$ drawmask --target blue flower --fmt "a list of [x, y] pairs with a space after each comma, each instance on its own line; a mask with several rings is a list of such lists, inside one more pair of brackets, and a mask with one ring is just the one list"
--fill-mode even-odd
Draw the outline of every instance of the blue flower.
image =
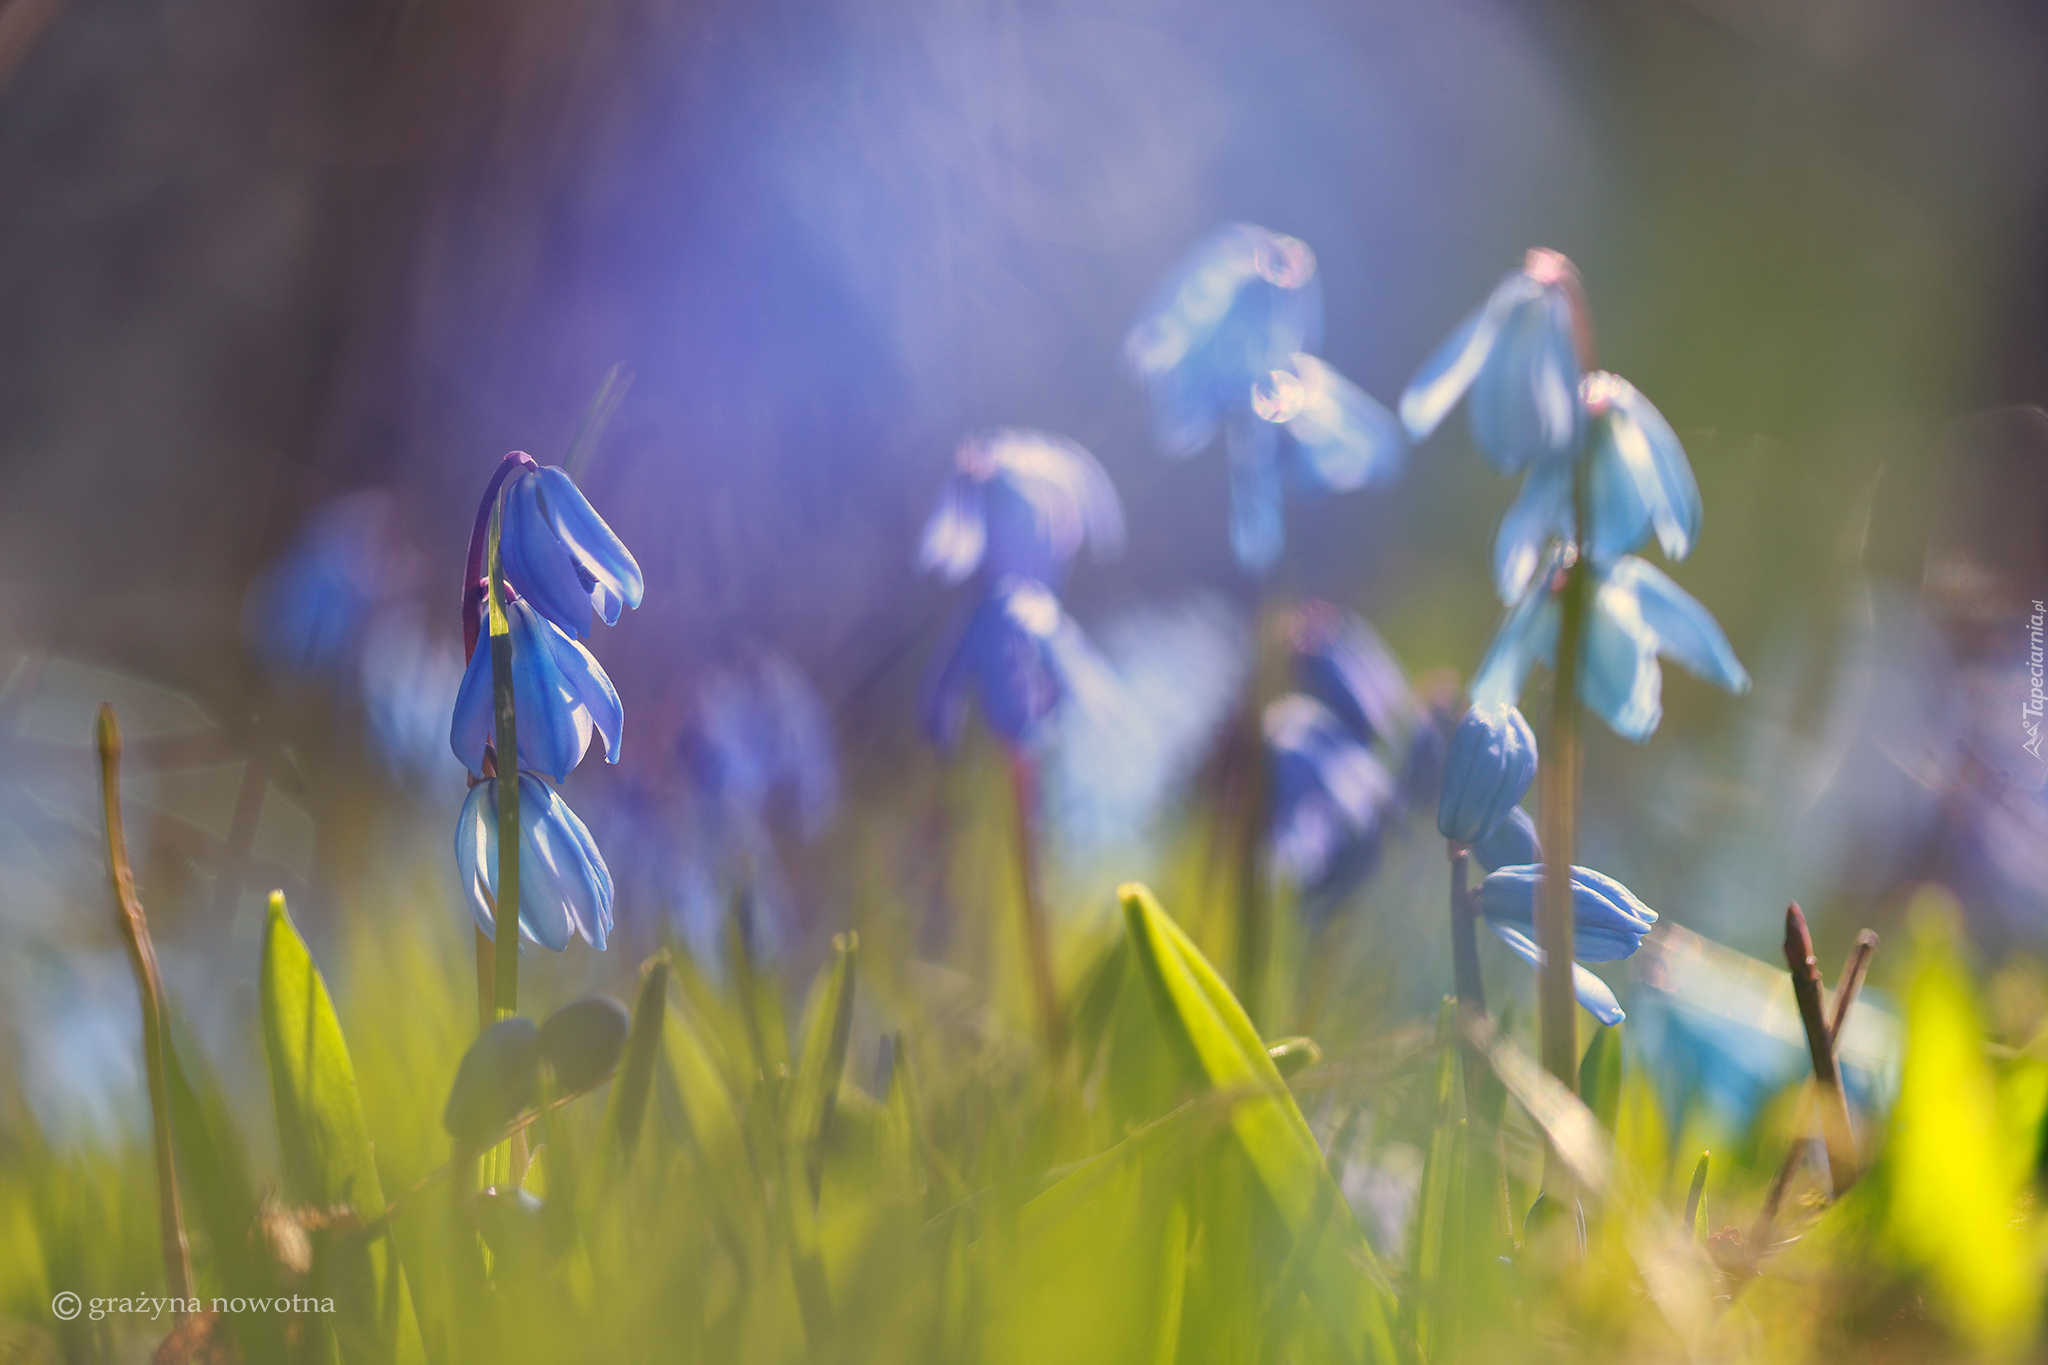
[[1028, 746], [1061, 701], [1070, 696], [1093, 711], [1113, 708], [1117, 689], [1113, 676], [1047, 585], [1031, 579], [1014, 577], [998, 580], [969, 617], [927, 686], [924, 710], [927, 730], [938, 744], [948, 748], [957, 741], [970, 688], [979, 696], [983, 717], [997, 735], [1012, 746]]
[[1359, 743], [1369, 745], [1382, 739], [1392, 741], [1413, 726], [1416, 704], [1401, 664], [1370, 625], [1356, 615], [1319, 600], [1295, 609], [1287, 633], [1295, 688], [1311, 696], [1342, 721]]
[[[519, 774], [520, 819], [519, 876], [520, 887], [519, 928], [528, 939], [558, 952], [566, 948], [573, 931], [602, 951], [613, 926], [613, 879], [586, 826], [551, 787], [529, 772]], [[494, 938], [498, 855], [497, 778], [490, 778], [473, 785], [460, 813], [455, 844], [459, 877], [478, 929]]]
[[1160, 443], [1173, 456], [1189, 456], [1209, 445], [1226, 416], [1248, 409], [1252, 386], [1298, 353], [1312, 350], [1320, 341], [1322, 306], [1315, 257], [1303, 241], [1242, 222], [1224, 227], [1184, 260], [1144, 318], [1133, 327], [1125, 342], [1126, 359], [1149, 388]]
[[699, 689], [695, 713], [682, 741], [699, 793], [737, 817], [761, 822], [775, 793], [786, 788], [793, 801], [798, 826], [805, 837], [815, 836], [832, 813], [838, 798], [838, 775], [829, 716], [809, 681], [785, 657], [765, 652], [744, 665], [715, 673]]
[[1488, 873], [1507, 866], [1541, 863], [1543, 855], [1534, 822], [1524, 810], [1518, 806], [1511, 809], [1490, 833], [1472, 845], [1471, 856]]
[[[1596, 565], [1606, 565], [1639, 548], [1654, 534], [1665, 554], [1674, 561], [1687, 557], [1700, 531], [1702, 507], [1697, 485], [1680, 441], [1662, 415], [1627, 381], [1605, 371], [1586, 375], [1579, 392], [1589, 423], [1589, 441], [1584, 465], [1587, 526], [1580, 543]], [[1574, 539], [1573, 462], [1532, 465], [1517, 499], [1504, 517], [1495, 542], [1494, 567], [1496, 586], [1504, 603], [1520, 598], [1551, 541]]]
[[1338, 899], [1367, 875], [1377, 860], [1382, 822], [1397, 803], [1397, 783], [1369, 747], [1320, 701], [1301, 693], [1289, 693], [1268, 704], [1261, 720], [1272, 767], [1272, 821], [1270, 835], [1274, 872], [1326, 900]]
[[1298, 478], [1311, 489], [1347, 491], [1388, 481], [1401, 472], [1408, 444], [1392, 414], [1312, 353], [1319, 341], [1322, 308], [1314, 256], [1305, 243], [1252, 225], [1238, 223], [1221, 230], [1181, 265], [1154, 306], [1126, 337], [1125, 355], [1150, 392], [1159, 441], [1173, 457], [1188, 456], [1210, 444], [1222, 429], [1230, 461], [1231, 539], [1239, 563], [1254, 570], [1269, 567], [1283, 547], [1283, 435], [1294, 448]]
[[[561, 780], [583, 759], [594, 731], [604, 739], [607, 761], [617, 763], [624, 715], [619, 697], [600, 665], [587, 650], [520, 598], [505, 606], [510, 629], [513, 687], [520, 765]], [[450, 734], [451, 747], [472, 773], [482, 775], [485, 749], [496, 741], [491, 651], [487, 641], [472, 653], [457, 695]], [[501, 754], [498, 765], [510, 766]]]
[[[1585, 962], [1619, 961], [1633, 955], [1659, 916], [1617, 881], [1589, 868], [1572, 868], [1572, 892], [1574, 912], [1574, 957]], [[1480, 911], [1497, 937], [1532, 965], [1541, 965], [1544, 955], [1532, 938], [1536, 901], [1544, 881], [1541, 864], [1500, 867], [1486, 877], [1479, 890]], [[1599, 978], [1573, 963], [1574, 988], [1582, 1004], [1604, 1024], [1619, 1023], [1625, 1016], [1611, 990]]]
[[947, 582], [959, 583], [985, 564], [990, 581], [1016, 575], [1056, 586], [1062, 570], [1087, 538], [1100, 559], [1112, 556], [1122, 549], [1124, 530], [1120, 504], [1113, 485], [1092, 455], [1077, 444], [1050, 434], [1018, 429], [1007, 429], [965, 439], [956, 452], [956, 469], [924, 530], [918, 560], [920, 570], [938, 571]]
[[1536, 741], [1526, 721], [1513, 704], [1474, 705], [1459, 722], [1450, 739], [1439, 801], [1438, 826], [1441, 835], [1454, 843], [1470, 845], [1485, 839], [1523, 798], [1535, 774], [1538, 760]]
[[[1581, 651], [1578, 698], [1621, 736], [1640, 743], [1653, 733], [1661, 718], [1661, 656], [1672, 658], [1697, 676], [1738, 695], [1748, 690], [1750, 679], [1723, 632], [1706, 609], [1657, 568], [1638, 557], [1626, 554], [1608, 566], [1593, 565], [1592, 600]], [[1562, 550], [1552, 549], [1521, 599], [1509, 609], [1474, 677], [1471, 690], [1475, 706], [1513, 704], [1532, 664], [1539, 659], [1554, 665], [1561, 610], [1557, 595], [1566, 575]]]
[[575, 640], [589, 635], [593, 612], [607, 624], [615, 624], [623, 607], [638, 608], [645, 585], [638, 563], [562, 468], [538, 465], [523, 452], [509, 453], [491, 480], [479, 506], [468, 553], [464, 602], [465, 649], [474, 653], [485, 599], [485, 543], [490, 513], [502, 486], [505, 504], [500, 531], [501, 563], [512, 590]]
[[389, 544], [390, 498], [382, 491], [366, 491], [337, 499], [316, 513], [289, 551], [259, 578], [249, 592], [243, 618], [243, 635], [267, 670], [283, 678], [338, 677], [346, 670], [376, 608], [390, 596], [403, 574]]
[[1578, 399], [1580, 380], [1590, 349], [1585, 310], [1576, 270], [1559, 252], [1533, 248], [1520, 269], [1507, 275], [1479, 309], [1470, 315], [1418, 372], [1401, 398], [1400, 415], [1409, 435], [1418, 442], [1431, 433], [1467, 391], [1473, 436], [1482, 453], [1503, 474], [1514, 474], [1528, 465], [1567, 460], [1579, 452], [1585, 418]]

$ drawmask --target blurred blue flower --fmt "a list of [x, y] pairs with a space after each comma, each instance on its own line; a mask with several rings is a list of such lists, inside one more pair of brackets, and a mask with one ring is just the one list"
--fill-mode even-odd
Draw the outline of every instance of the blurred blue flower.
[[290, 549], [254, 583], [248, 595], [242, 621], [244, 637], [266, 670], [282, 679], [343, 676], [377, 606], [404, 584], [410, 557], [394, 554], [390, 541], [390, 496], [379, 489], [339, 497], [316, 513]]
[[1230, 462], [1231, 536], [1235, 555], [1246, 568], [1265, 569], [1277, 558], [1284, 542], [1282, 440], [1295, 447], [1297, 476], [1308, 488], [1346, 492], [1397, 477], [1406, 459], [1407, 441], [1393, 415], [1312, 353], [1320, 342], [1321, 302], [1314, 255], [1303, 242], [1245, 223], [1225, 227], [1185, 260], [1125, 341], [1126, 358], [1148, 389], [1160, 443], [1171, 456], [1185, 457], [1205, 448], [1223, 430]]
[[1500, 472], [1511, 475], [1532, 464], [1567, 460], [1578, 452], [1585, 424], [1578, 391], [1590, 348], [1584, 304], [1575, 267], [1558, 252], [1532, 248], [1522, 267], [1506, 276], [1480, 308], [1469, 316], [1417, 373], [1400, 400], [1400, 416], [1410, 436], [1418, 442], [1434, 431], [1455, 404], [1470, 391], [1469, 415], [1476, 445]]
[[[1624, 555], [1610, 565], [1593, 565], [1593, 593], [1582, 649], [1577, 690], [1580, 700], [1621, 736], [1640, 743], [1653, 733], [1661, 717], [1661, 656], [1672, 658], [1697, 676], [1738, 695], [1748, 690], [1750, 680], [1723, 632], [1706, 609], [1657, 568], [1636, 556]], [[1470, 688], [1475, 707], [1514, 704], [1532, 664], [1538, 660], [1554, 665], [1561, 610], [1557, 595], [1565, 579], [1563, 550], [1553, 547], [1523, 595], [1504, 617]]]
[[[558, 952], [565, 950], [573, 932], [603, 950], [613, 925], [613, 879], [587, 828], [553, 788], [529, 772], [519, 773], [519, 927], [527, 939]], [[494, 936], [498, 857], [498, 780], [490, 777], [473, 785], [459, 816], [455, 845], [459, 877], [476, 925], [488, 937]]]
[[[1627, 381], [1604, 371], [1586, 375], [1579, 392], [1589, 423], [1585, 470], [1588, 525], [1581, 544], [1596, 565], [1606, 565], [1639, 548], [1654, 533], [1665, 554], [1674, 561], [1687, 557], [1699, 532], [1703, 505], [1681, 442], [1660, 413]], [[1550, 542], [1574, 538], [1573, 462], [1532, 465], [1517, 499], [1504, 517], [1494, 544], [1495, 585], [1505, 603], [1520, 598]]]
[[924, 709], [927, 732], [946, 749], [957, 741], [970, 688], [978, 697], [985, 722], [1003, 741], [1016, 748], [1030, 745], [1060, 702], [1069, 697], [1090, 710], [1101, 712], [1116, 706], [1117, 686], [1113, 675], [1047, 585], [1027, 578], [999, 579], [969, 616], [927, 685]]
[[440, 774], [450, 762], [445, 744], [448, 698], [458, 692], [465, 672], [461, 655], [451, 640], [428, 631], [424, 605], [415, 599], [389, 604], [376, 613], [365, 633], [360, 652], [358, 675], [362, 702], [374, 747], [393, 778], [427, 783]]
[[755, 821], [763, 819], [776, 792], [786, 790], [793, 801], [799, 831], [807, 838], [817, 835], [837, 805], [839, 781], [829, 714], [809, 682], [795, 666], [780, 655], [765, 652], [748, 662], [713, 674], [699, 689], [695, 714], [682, 740], [696, 788], [707, 799]]
[[1271, 847], [1274, 873], [1325, 901], [1340, 897], [1371, 871], [1377, 860], [1382, 823], [1397, 804], [1397, 784], [1382, 763], [1337, 716], [1314, 697], [1291, 692], [1269, 703], [1261, 720], [1271, 762]]
[[1294, 610], [1288, 626], [1288, 641], [1295, 689], [1313, 697], [1342, 721], [1360, 744], [1398, 740], [1415, 722], [1416, 703], [1401, 665], [1372, 626], [1354, 614], [1324, 602], [1312, 601]]
[[1538, 755], [1534, 734], [1517, 708], [1511, 704], [1474, 705], [1459, 722], [1450, 739], [1436, 820], [1440, 834], [1456, 844], [1472, 845], [1488, 837], [1525, 795], [1537, 769]]
[[1492, 832], [1474, 843], [1471, 848], [1471, 857], [1488, 873], [1507, 866], [1541, 863], [1543, 856], [1534, 821], [1524, 810], [1518, 806], [1508, 811], [1507, 816], [1496, 824]]
[[1005, 429], [964, 439], [956, 452], [956, 468], [924, 530], [917, 561], [921, 571], [937, 571], [948, 583], [960, 583], [985, 564], [989, 582], [1015, 576], [1058, 586], [1063, 569], [1087, 539], [1100, 560], [1112, 557], [1123, 549], [1124, 531], [1121, 507], [1113, 484], [1094, 457], [1078, 444], [1055, 435], [1023, 429]]
[[[601, 666], [587, 650], [520, 598], [507, 603], [520, 766], [561, 780], [583, 759], [594, 731], [603, 738], [608, 762], [618, 762], [623, 712], [619, 697]], [[450, 733], [451, 747], [473, 774], [484, 774], [484, 751], [496, 741], [491, 651], [487, 642], [473, 652], [457, 693]], [[511, 766], [499, 755], [500, 766]]]
[[1220, 229], [1179, 265], [1149, 310], [1125, 338], [1125, 357], [1149, 388], [1160, 443], [1173, 456], [1189, 456], [1210, 444], [1226, 416], [1248, 409], [1252, 386], [1296, 354], [1320, 345], [1322, 305], [1314, 255], [1303, 241], [1241, 222]]
[[523, 451], [508, 452], [487, 485], [474, 520], [466, 562], [463, 616], [466, 655], [475, 653], [486, 599], [486, 543], [491, 513], [503, 490], [504, 509], [500, 529], [501, 564], [508, 584], [516, 595], [529, 599], [540, 613], [577, 640], [589, 633], [593, 612], [612, 625], [623, 607], [638, 607], [645, 587], [639, 565], [562, 468], [540, 466]]
[[[1633, 955], [1659, 916], [1617, 881], [1589, 868], [1573, 867], [1574, 957], [1585, 962], [1618, 961]], [[1532, 938], [1536, 903], [1544, 879], [1541, 864], [1504, 866], [1490, 873], [1479, 888], [1479, 907], [1496, 936], [1532, 965], [1540, 965], [1544, 955]], [[1625, 1017], [1610, 988], [1575, 962], [1573, 966], [1574, 988], [1582, 1004], [1604, 1024], [1618, 1023]]]

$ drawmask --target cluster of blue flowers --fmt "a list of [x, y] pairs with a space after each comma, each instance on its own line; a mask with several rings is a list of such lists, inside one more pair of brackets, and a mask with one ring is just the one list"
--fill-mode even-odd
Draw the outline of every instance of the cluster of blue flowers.
[[494, 683], [491, 651], [482, 639], [489, 588], [486, 560], [488, 528], [497, 509], [517, 732], [520, 841], [519, 928], [528, 939], [560, 952], [576, 934], [602, 950], [613, 927], [613, 879], [587, 828], [544, 777], [561, 782], [588, 752], [593, 736], [602, 738], [608, 762], [619, 760], [624, 708], [600, 664], [581, 643], [599, 618], [609, 625], [642, 600], [643, 577], [631, 554], [561, 468], [540, 466], [521, 451], [511, 453], [493, 476], [480, 505], [468, 555], [463, 604], [467, 668], [457, 694], [450, 733], [451, 746], [471, 773], [472, 786], [458, 822], [455, 845], [461, 883], [480, 931], [495, 936], [498, 873], [498, 801], [505, 760], [494, 748]]
[[1386, 826], [1410, 802], [1417, 782], [1429, 780], [1428, 765], [1412, 761], [1420, 736], [1429, 727], [1399, 662], [1365, 620], [1326, 603], [1313, 602], [1293, 611], [1288, 630], [1291, 690], [1267, 704], [1261, 720], [1271, 769], [1270, 844], [1273, 873], [1297, 888], [1310, 918], [1322, 919], [1365, 880], [1377, 865]]
[[[1476, 894], [1478, 911], [1494, 934], [1533, 967], [1544, 957], [1533, 936], [1535, 910], [1543, 879], [1542, 852], [1532, 819], [1519, 807], [1538, 770], [1538, 749], [1529, 725], [1514, 705], [1475, 706], [1462, 718], [1451, 737], [1439, 804], [1438, 830], [1458, 850], [1466, 850], [1487, 874]], [[1617, 961], [1632, 956], [1659, 917], [1616, 880], [1589, 868], [1573, 867], [1574, 957], [1583, 962]], [[1620, 1023], [1626, 1016], [1607, 983], [1573, 962], [1573, 986], [1580, 1003], [1605, 1025]]]
[[1567, 572], [1583, 557], [1592, 576], [1590, 608], [1580, 658], [1578, 698], [1617, 733], [1636, 742], [1648, 738], [1662, 718], [1660, 656], [1670, 657], [1702, 678], [1737, 693], [1748, 690], [1749, 677], [1713, 616], [1660, 570], [1634, 553], [1653, 536], [1674, 561], [1688, 555], [1699, 533], [1702, 500], [1682, 446], [1664, 417], [1625, 378], [1592, 368], [1590, 322], [1576, 270], [1565, 256], [1537, 248], [1461, 325], [1416, 375], [1399, 403], [1402, 420], [1413, 439], [1424, 439], [1465, 398], [1477, 447], [1501, 474], [1524, 476], [1520, 493], [1500, 524], [1493, 557], [1495, 586], [1508, 611], [1471, 684], [1475, 705], [1515, 703], [1531, 666], [1540, 659], [1554, 665]]
[[1230, 461], [1231, 543], [1241, 565], [1263, 571], [1277, 559], [1284, 543], [1282, 512], [1287, 473], [1282, 447], [1292, 447], [1296, 482], [1307, 491], [1345, 491], [1392, 481], [1405, 465], [1408, 443], [1392, 414], [1313, 353], [1321, 341], [1322, 303], [1314, 254], [1304, 242], [1242, 222], [1221, 229], [1187, 258], [1125, 340], [1126, 359], [1150, 393], [1158, 439], [1168, 454], [1182, 458], [1203, 450], [1222, 431]]
[[1098, 711], [1115, 705], [1114, 677], [1057, 597], [1067, 566], [1086, 541], [1100, 558], [1122, 550], [1123, 514], [1114, 487], [1091, 453], [1069, 440], [1035, 431], [1008, 429], [967, 438], [956, 451], [956, 469], [924, 531], [918, 566], [956, 584], [978, 574], [978, 592], [926, 687], [924, 711], [927, 732], [944, 748], [957, 741], [970, 693], [978, 697], [985, 722], [1010, 748], [1027, 749], [1039, 739], [1045, 722], [1068, 696]]

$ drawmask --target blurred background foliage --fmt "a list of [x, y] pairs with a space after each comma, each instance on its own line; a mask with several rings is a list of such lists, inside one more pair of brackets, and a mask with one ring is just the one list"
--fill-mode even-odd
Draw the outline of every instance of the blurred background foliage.
[[[468, 939], [447, 850], [462, 769], [445, 747], [463, 540], [479, 485], [507, 448], [558, 462], [611, 366], [632, 378], [581, 481], [647, 570], [647, 607], [595, 647], [632, 710], [623, 763], [567, 783], [619, 878], [620, 950], [540, 961], [525, 980], [535, 1016], [593, 988], [630, 1000], [641, 957], [665, 942], [728, 992], [727, 893], [755, 888], [764, 954], [793, 1003], [845, 929], [863, 944], [848, 1082], [887, 1116], [881, 1058], [908, 1036], [954, 1172], [905, 1178], [928, 1201], [1081, 1161], [1172, 1089], [1099, 1112], [1033, 1069], [1002, 756], [980, 733], [944, 762], [917, 733], [917, 690], [957, 603], [912, 565], [916, 535], [964, 431], [1016, 423], [1066, 433], [1095, 453], [1122, 493], [1130, 540], [1121, 562], [1080, 565], [1064, 598], [1131, 689], [1132, 718], [1106, 731], [1067, 716], [1047, 755], [1045, 824], [1061, 978], [1077, 995], [1124, 928], [1112, 890], [1140, 876], [1223, 969], [1265, 1033], [1314, 1032], [1330, 1069], [1301, 1102], [1326, 1145], [1379, 1082], [1345, 1194], [1384, 1253], [1398, 1261], [1435, 1126], [1433, 1008], [1449, 982], [1435, 841], [1419, 815], [1321, 939], [1283, 912], [1259, 981], [1237, 980], [1239, 887], [1225, 866], [1239, 700], [1270, 651], [1273, 604], [1324, 597], [1372, 619], [1426, 695], [1468, 675], [1492, 627], [1485, 549], [1509, 489], [1479, 473], [1461, 422], [1417, 452], [1395, 488], [1292, 506], [1286, 558], [1261, 582], [1230, 561], [1223, 461], [1161, 459], [1119, 346], [1162, 275], [1220, 221], [1258, 221], [1312, 244], [1325, 290], [1325, 358], [1382, 400], [1527, 245], [1566, 251], [1586, 277], [1603, 359], [1653, 396], [1691, 452], [1710, 529], [1680, 578], [1720, 619], [1757, 681], [1746, 700], [1674, 679], [1653, 745], [1590, 736], [1581, 847], [1684, 931], [1623, 974], [1631, 1078], [1660, 1072], [1615, 1122], [1667, 1204], [1709, 1141], [1736, 1205], [1753, 1204], [1780, 1154], [1803, 1045], [1790, 1012], [1735, 1009], [1751, 967], [1714, 943], [1772, 962], [1784, 903], [1808, 906], [1829, 972], [1865, 925], [1885, 934], [1867, 1026], [1871, 1106], [1921, 1093], [1897, 1020], [1933, 1010], [1958, 1057], [1989, 1032], [1980, 1109], [2024, 1130], [2047, 994], [2048, 801], [2020, 728], [2028, 616], [2048, 566], [2048, 22], [2018, 0], [1360, 5], [801, 3], [9, 0], [0, 10], [0, 655], [0, 1168], [4, 1312], [42, 1334], [50, 1286], [151, 1284], [150, 1181], [132, 991], [107, 916], [88, 740], [92, 706], [112, 699], [130, 735], [131, 840], [172, 992], [271, 1172], [255, 973], [268, 888], [281, 886], [336, 989], [388, 1193], [446, 1155], [434, 1118], [473, 1020]], [[2038, 1297], [1936, 1226], [1946, 1205], [1997, 1209], [2029, 1176], [1935, 1198], [1959, 1158], [1937, 1142], [1897, 1150], [1830, 1226], [1855, 1282], [1814, 1310], [1796, 1276], [1752, 1291], [1791, 1356], [1854, 1335], [1900, 1353], [2008, 1345]], [[348, 685], [275, 667], [254, 631], [267, 577], [346, 496], [365, 664]], [[733, 695], [768, 695], [796, 675], [784, 768], [749, 786], [718, 758]], [[1548, 1343], [1647, 1352], [1593, 1269]], [[1002, 1097], [1037, 1085], [1077, 1110], [1047, 1135], [1006, 1129]], [[1917, 887], [1953, 893], [1952, 929], [1905, 929]], [[80, 1359], [107, 1340], [39, 1335]], [[1488, 949], [1503, 998], [1524, 974]]]

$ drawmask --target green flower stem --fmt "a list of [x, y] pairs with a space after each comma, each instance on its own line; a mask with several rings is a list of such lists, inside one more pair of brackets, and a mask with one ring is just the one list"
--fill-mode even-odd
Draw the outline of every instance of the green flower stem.
[[152, 1143], [159, 1198], [160, 1239], [168, 1293], [179, 1300], [192, 1298], [194, 1280], [177, 1187], [171, 1134], [165, 1049], [166, 1007], [162, 983], [144, 911], [137, 898], [126, 845], [119, 790], [120, 730], [112, 706], [104, 703], [99, 707], [96, 728], [110, 875], [117, 926], [128, 954], [140, 995], [146, 1074], [152, 1121]]
[[1476, 936], [1477, 915], [1468, 886], [1470, 856], [1464, 847], [1452, 843], [1449, 847], [1451, 871], [1450, 909], [1451, 919], [1455, 994], [1461, 1010], [1484, 1015], [1486, 1008]]
[[[1539, 974], [1538, 1003], [1541, 1063], [1567, 1088], [1576, 1091], [1578, 1061], [1576, 1003], [1572, 980], [1574, 925], [1571, 880], [1580, 761], [1578, 681], [1590, 583], [1586, 558], [1578, 553], [1564, 570], [1551, 721], [1541, 764], [1541, 839], [1545, 855], [1543, 884], [1535, 921], [1537, 943], [1545, 955]], [[1582, 527], [1585, 496], [1583, 471], [1574, 470], [1574, 491]]]
[[488, 640], [491, 656], [495, 717], [498, 824], [498, 882], [494, 913], [493, 998], [498, 1017], [516, 1014], [518, 986], [518, 947], [520, 804], [517, 737], [509, 624], [506, 612], [500, 541], [503, 493], [493, 508], [487, 536], [488, 591]]
[[1064, 1021], [1060, 1011], [1047, 920], [1043, 903], [1037, 859], [1036, 816], [1038, 774], [1035, 759], [1014, 751], [1009, 756], [1016, 820], [1016, 851], [1021, 893], [1024, 937], [1036, 1006], [1048, 1050], [1057, 1057], [1064, 1049]]

